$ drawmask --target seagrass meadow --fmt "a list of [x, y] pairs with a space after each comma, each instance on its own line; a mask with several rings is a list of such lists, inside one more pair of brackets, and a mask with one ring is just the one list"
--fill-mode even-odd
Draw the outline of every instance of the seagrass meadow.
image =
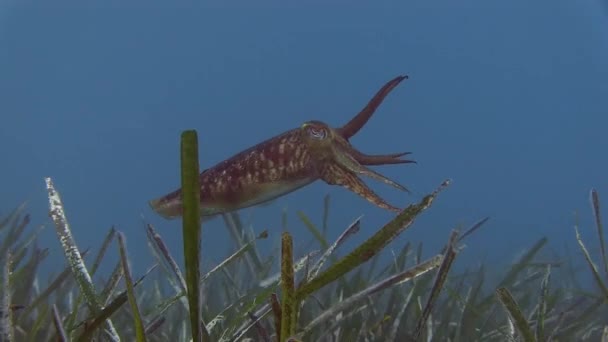
[[[608, 259], [602, 222], [599, 193], [590, 189], [590, 211], [595, 227], [574, 227], [572, 233], [586, 262], [585, 275], [594, 281], [590, 289], [582, 287], [568, 257], [563, 256], [550, 260], [540, 256], [550, 237], [530, 242], [529, 249], [507, 268], [497, 271], [489, 264], [457, 272], [451, 267], [460, 254], [475, 246], [464, 247], [465, 238], [481, 229], [488, 218], [483, 218], [472, 226], [444, 237], [445, 247], [426, 260], [422, 258], [423, 245], [404, 244], [385, 264], [379, 260], [389, 252], [385, 247], [398, 236], [414, 228], [417, 215], [433, 215], [431, 204], [449, 189], [450, 179], [438, 184], [436, 190], [403, 210], [381, 227], [366, 227], [366, 241], [339, 258], [335, 253], [353, 234], [360, 234], [361, 220], [354, 220], [333, 242], [327, 239], [329, 196], [324, 199], [324, 211], [314, 218], [299, 214], [315, 242], [308, 253], [294, 256], [292, 236], [285, 230], [281, 233], [281, 250], [277, 255], [256, 248], [256, 240], [269, 238], [269, 232], [246, 229], [236, 212], [221, 215], [238, 248], [212, 269], [202, 270], [200, 264], [206, 253], [201, 248], [201, 223], [199, 218], [197, 139], [196, 131], [184, 131], [181, 138], [181, 170], [183, 194], [183, 251], [168, 249], [160, 232], [152, 224], [145, 224], [149, 247], [155, 261], [144, 274], [133, 274], [127, 246], [122, 232], [111, 228], [100, 245], [90, 249], [81, 249], [72, 238], [72, 228], [65, 213], [59, 190], [50, 178], [45, 179], [51, 217], [65, 257], [65, 267], [48, 280], [38, 276], [49, 251], [38, 240], [39, 229], [30, 229], [27, 208], [21, 205], [0, 221], [0, 261], [1, 268], [0, 341], [369, 341], [608, 341]], [[112, 252], [120, 256], [111, 273], [100, 278], [96, 273]], [[182, 267], [175, 260], [176, 253], [183, 253], [185, 262]], [[580, 235], [593, 238], [593, 249]], [[488, 270], [501, 276], [497, 279], [488, 276]]]

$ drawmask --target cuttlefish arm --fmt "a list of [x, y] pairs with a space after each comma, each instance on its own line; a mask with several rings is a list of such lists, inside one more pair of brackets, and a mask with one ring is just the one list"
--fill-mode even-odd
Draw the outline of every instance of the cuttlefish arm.
[[348, 152], [354, 157], [354, 159], [362, 165], [383, 165], [396, 164], [413, 163], [417, 161], [400, 159], [402, 157], [411, 154], [411, 152], [404, 152], [391, 154], [381, 155], [368, 155], [353, 149]]
[[335, 129], [336, 133], [348, 141], [353, 136], [365, 125], [381, 104], [387, 95], [404, 80], [408, 79], [408, 75], [405, 75], [396, 77], [385, 84], [359, 113], [343, 126], [339, 128]]
[[355, 173], [342, 166], [337, 164], [329, 165], [322, 171], [322, 179], [328, 184], [341, 186], [351, 191], [375, 205], [381, 208], [399, 213], [400, 209], [388, 203], [379, 196], [364, 183], [361, 179], [357, 177]]
[[[405, 192], [409, 192], [409, 190], [404, 186], [382, 175], [375, 171], [370, 169], [365, 166], [360, 164], [354, 156], [352, 152], [358, 152], [355, 150], [350, 148], [341, 150], [336, 148], [335, 154], [337, 162], [352, 172], [359, 174], [364, 175], [394, 187]], [[411, 161], [399, 160], [397, 161], [401, 163], [409, 162]]]
[[[352, 146], [349, 141], [369, 120], [386, 97], [401, 81], [405, 80], [408, 76], [399, 76], [385, 84], [359, 113], [346, 124], [339, 128], [331, 128], [319, 121], [313, 121], [306, 123], [304, 127], [315, 132], [316, 139], [310, 139], [311, 148], [317, 150], [314, 154], [317, 164], [317, 168], [321, 170], [321, 179], [331, 185], [338, 185], [349, 189], [377, 206], [394, 211], [397, 208], [387, 203], [365, 185], [357, 175], [366, 176], [375, 179], [405, 192], [410, 192], [406, 187], [392, 180], [369, 168], [365, 165], [380, 165], [414, 163], [415, 161], [401, 158], [411, 153], [406, 152], [387, 154], [369, 155], [359, 151]], [[327, 135], [328, 139], [318, 139]]]
[[[362, 127], [366, 124], [389, 93], [404, 80], [408, 79], [407, 75], [396, 77], [388, 82], [381, 88], [361, 111], [347, 123], [343, 126], [335, 129], [336, 133], [345, 140], [347, 141], [353, 136], [360, 131]], [[400, 159], [402, 157], [411, 154], [411, 152], [405, 152], [381, 155], [368, 155], [354, 149], [351, 149], [348, 153], [352, 156], [362, 165], [383, 165], [409, 163], [416, 163], [416, 161]]]

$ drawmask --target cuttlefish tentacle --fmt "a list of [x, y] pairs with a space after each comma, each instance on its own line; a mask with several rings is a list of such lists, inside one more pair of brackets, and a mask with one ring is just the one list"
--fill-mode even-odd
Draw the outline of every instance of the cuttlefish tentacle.
[[334, 164], [330, 164], [325, 167], [321, 173], [321, 177], [327, 184], [334, 185], [338, 185], [346, 188], [367, 200], [371, 203], [381, 208], [399, 213], [400, 209], [389, 204], [380, 197], [364, 183], [353, 173], [341, 166]]
[[380, 165], [397, 164], [412, 163], [416, 163], [416, 161], [412, 160], [399, 159], [402, 157], [411, 154], [411, 152], [406, 152], [390, 154], [382, 155], [368, 155], [361, 152], [355, 150], [351, 150], [350, 153], [361, 165]]
[[383, 101], [386, 96], [402, 81], [409, 77], [405, 75], [403, 76], [399, 76], [386, 83], [375, 95], [361, 111], [346, 124], [340, 128], [337, 128], [336, 131], [340, 136], [347, 140], [356, 134], [368, 121]]
[[400, 184], [382, 175], [377, 172], [366, 167], [362, 165], [356, 160], [351, 153], [355, 150], [349, 147], [346, 151], [335, 151], [336, 161], [347, 169], [355, 173], [361, 174], [385, 183], [405, 192], [410, 192], [407, 188]]
[[[251, 147], [203, 171], [200, 175], [200, 197], [201, 215], [204, 220], [216, 215], [266, 203], [289, 193], [320, 179], [329, 184], [345, 187], [379, 207], [393, 211], [399, 211], [399, 209], [385, 202], [360, 180], [357, 175], [368, 176], [402, 190], [407, 191], [405, 187], [366, 167], [365, 165], [380, 165], [414, 163], [414, 161], [400, 158], [411, 153], [408, 152], [387, 154], [367, 155], [355, 149], [348, 140], [364, 126], [385, 98], [406, 76], [399, 76], [385, 84], [359, 113], [345, 125], [335, 129], [320, 121], [311, 121], [304, 123], [301, 127], [290, 130]], [[181, 188], [168, 194], [150, 201], [151, 208], [165, 218], [172, 219], [182, 215], [182, 197]]]

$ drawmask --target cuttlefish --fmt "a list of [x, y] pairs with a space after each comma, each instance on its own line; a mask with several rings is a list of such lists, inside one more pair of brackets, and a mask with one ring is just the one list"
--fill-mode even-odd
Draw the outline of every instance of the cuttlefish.
[[[373, 165], [415, 163], [415, 161], [400, 158], [411, 152], [376, 155], [364, 154], [353, 147], [349, 141], [367, 122], [385, 98], [406, 76], [398, 76], [385, 84], [359, 113], [341, 128], [333, 128], [323, 122], [315, 120], [305, 122], [301, 126], [278, 135], [245, 150], [203, 171], [200, 175], [200, 198], [201, 218], [208, 219], [220, 214], [266, 203], [303, 187], [320, 179], [331, 185], [338, 185], [348, 189], [381, 208], [396, 212], [401, 210], [389, 204], [370, 189], [359, 177], [364, 175], [383, 182], [396, 188], [408, 192], [407, 188], [367, 167]], [[149, 202], [152, 209], [167, 220], [182, 216], [181, 188]]]

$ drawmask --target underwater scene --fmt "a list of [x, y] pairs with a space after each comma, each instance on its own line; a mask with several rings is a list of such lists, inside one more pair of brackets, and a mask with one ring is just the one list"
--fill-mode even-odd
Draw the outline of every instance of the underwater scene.
[[608, 161], [606, 157], [608, 110], [608, 1], [479, 1], [280, 2], [276, 1], [29, 2], [8, 0], [0, 3], [0, 149], [3, 157], [0, 186], [0, 341], [219, 341], [223, 342], [522, 341], [608, 341]]

